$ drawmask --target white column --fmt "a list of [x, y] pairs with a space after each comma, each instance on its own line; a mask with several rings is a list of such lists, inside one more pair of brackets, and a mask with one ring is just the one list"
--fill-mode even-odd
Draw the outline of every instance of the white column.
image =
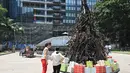
[[[47, 2], [46, 4], [47, 0], [45, 0], [45, 16], [47, 15]], [[47, 17], [45, 17], [45, 22], [46, 24], [47, 20]]]

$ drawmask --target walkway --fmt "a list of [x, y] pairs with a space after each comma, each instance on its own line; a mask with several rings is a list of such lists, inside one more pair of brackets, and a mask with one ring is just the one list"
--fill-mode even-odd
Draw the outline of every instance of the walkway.
[[[41, 68], [42, 69], [40, 60], [40, 56], [35, 58], [24, 58], [20, 56], [19, 55], [18, 51], [17, 53], [15, 53], [7, 55], [0, 56], [0, 73], [40, 73], [42, 72]], [[121, 54], [117, 54], [113, 53], [112, 55], [114, 59], [116, 59], [119, 63], [121, 69], [120, 73], [130, 73], [130, 55]], [[47, 73], [52, 73], [52, 63], [53, 62], [49, 61], [48, 69]]]

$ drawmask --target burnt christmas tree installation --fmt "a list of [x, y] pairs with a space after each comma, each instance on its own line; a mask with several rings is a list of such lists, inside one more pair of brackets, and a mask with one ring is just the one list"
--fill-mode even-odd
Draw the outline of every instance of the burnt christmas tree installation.
[[82, 0], [82, 11], [80, 15], [77, 20], [75, 29], [74, 30], [75, 33], [74, 34], [69, 42], [69, 48], [70, 48], [69, 52], [70, 60], [75, 61], [79, 63], [84, 63], [89, 60], [94, 61], [92, 62], [97, 63], [98, 60], [105, 60], [106, 58], [106, 52], [104, 48], [103, 39], [103, 35], [98, 32], [97, 31], [95, 22], [96, 22], [93, 14], [89, 9], [86, 3], [87, 3], [86, 0]]

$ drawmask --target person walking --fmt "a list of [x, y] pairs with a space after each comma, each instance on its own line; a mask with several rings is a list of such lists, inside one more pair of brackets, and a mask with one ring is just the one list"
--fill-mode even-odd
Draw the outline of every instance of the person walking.
[[109, 47], [109, 53], [111, 53], [112, 46], [109, 44], [108, 49]]
[[51, 59], [53, 63], [53, 70], [54, 72], [52, 73], [60, 73], [61, 64], [64, 59], [64, 58], [60, 52], [59, 53], [59, 48], [55, 48], [57, 49], [52, 53], [51, 58]]
[[49, 50], [51, 47], [51, 43], [46, 43], [45, 46], [44, 50], [43, 50], [41, 62], [42, 62], [42, 73], [46, 73], [47, 72], [47, 68], [48, 62], [50, 55], [49, 54]]
[[105, 49], [107, 56], [109, 53], [109, 49], [108, 45], [105, 45]]

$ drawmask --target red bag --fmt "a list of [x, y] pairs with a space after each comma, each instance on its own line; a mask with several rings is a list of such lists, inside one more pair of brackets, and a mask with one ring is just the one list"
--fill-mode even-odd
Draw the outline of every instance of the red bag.
[[85, 66], [78, 64], [74, 66], [74, 73], [84, 73], [85, 69], [84, 71], [85, 67]]
[[106, 73], [106, 69], [105, 66], [96, 66], [96, 73]]

